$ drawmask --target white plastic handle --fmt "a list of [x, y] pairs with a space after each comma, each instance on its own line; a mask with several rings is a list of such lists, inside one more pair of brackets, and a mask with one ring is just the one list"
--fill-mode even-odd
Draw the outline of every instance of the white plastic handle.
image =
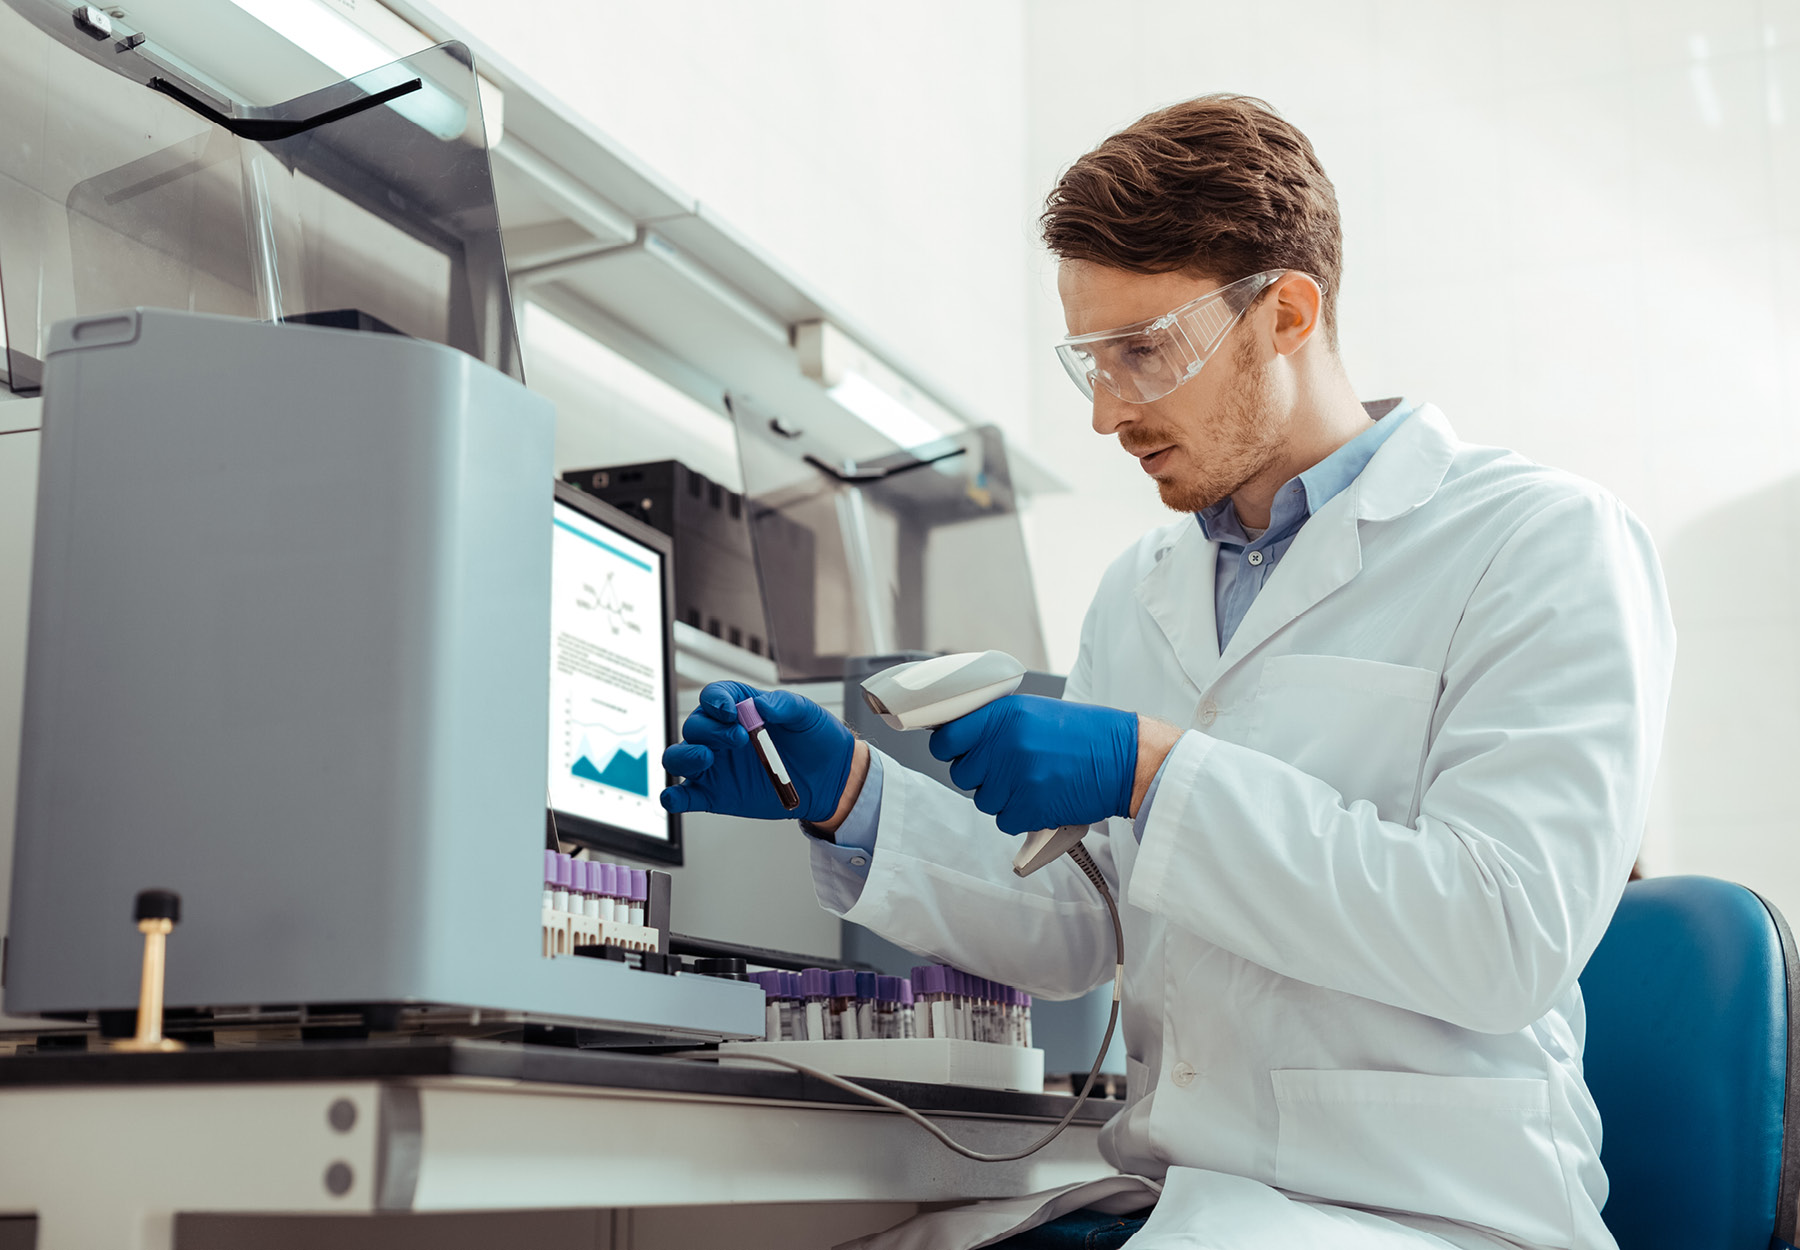
[[1018, 877], [1028, 876], [1052, 862], [1079, 843], [1088, 831], [1088, 825], [1066, 825], [1060, 827], [1041, 830], [1024, 835], [1024, 844], [1013, 859], [1013, 870]]

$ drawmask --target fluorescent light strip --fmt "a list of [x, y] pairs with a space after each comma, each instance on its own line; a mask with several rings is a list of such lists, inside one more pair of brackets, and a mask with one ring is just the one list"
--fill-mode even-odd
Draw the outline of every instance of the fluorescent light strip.
[[[403, 56], [316, 0], [232, 0], [243, 11], [344, 78], [354, 78], [393, 64]], [[392, 109], [442, 140], [454, 140], [466, 131], [468, 119], [464, 106], [439, 88], [425, 82], [423, 89], [389, 103]], [[373, 93], [406, 81], [411, 76], [397, 71], [363, 84]]]
[[826, 391], [830, 397], [901, 448], [908, 449], [943, 440], [945, 434], [855, 369], [845, 369], [841, 380]]

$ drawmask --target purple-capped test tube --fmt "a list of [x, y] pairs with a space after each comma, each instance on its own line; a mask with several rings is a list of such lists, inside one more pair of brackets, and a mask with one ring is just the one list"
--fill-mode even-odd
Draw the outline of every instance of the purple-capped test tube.
[[784, 1040], [807, 1040], [805, 1007], [800, 985], [800, 973], [791, 971], [784, 971], [779, 974], [780, 995], [782, 1002], [782, 1035]]
[[914, 992], [917, 1005], [918, 1035], [923, 1037], [946, 1038], [951, 1037], [950, 1010], [947, 969], [941, 965], [927, 965], [918, 970], [918, 977], [914, 983]]
[[642, 926], [646, 925], [648, 889], [648, 871], [640, 869], [629, 869], [628, 894], [629, 899], [628, 920], [632, 925]]
[[856, 1013], [857, 973], [851, 969], [842, 969], [831, 972], [830, 1020], [827, 1026], [834, 1038], [855, 1041], [859, 1036], [858, 1022]]
[[896, 1039], [902, 1036], [899, 1024], [899, 1010], [901, 978], [881, 974], [876, 980], [872, 1017], [873, 1028], [872, 1036], [881, 1039]]
[[598, 887], [599, 899], [599, 919], [602, 924], [610, 924], [619, 918], [619, 868], [615, 865], [594, 865], [599, 875]]
[[544, 890], [542, 904], [546, 908], [553, 908], [555, 904], [554, 896], [556, 885], [556, 877], [557, 853], [546, 848], [543, 853]]
[[800, 972], [800, 990], [803, 1001], [806, 1027], [806, 1040], [830, 1040], [834, 1035], [830, 1028], [830, 971], [820, 968], [808, 968]]
[[556, 886], [553, 906], [558, 910], [569, 911], [573, 871], [573, 860], [569, 854], [558, 853], [556, 859]]
[[771, 784], [784, 810], [793, 812], [799, 805], [799, 795], [781, 757], [767, 734], [764, 720], [752, 697], [738, 702], [736, 708], [739, 723], [747, 732], [751, 746]]
[[966, 1040], [970, 1037], [968, 1000], [969, 990], [969, 976], [960, 970], [949, 968], [946, 977], [949, 1008], [948, 1008], [950, 1035], [959, 1039]]
[[877, 1008], [880, 977], [875, 972], [859, 971], [855, 975], [856, 995], [855, 1007], [857, 1035], [863, 1038], [877, 1038], [875, 1019]]
[[899, 982], [898, 993], [897, 1021], [899, 1028], [898, 1037], [909, 1039], [918, 1036], [913, 986], [908, 978], [896, 978]]
[[584, 860], [572, 859], [570, 865], [569, 899], [568, 910], [573, 916], [585, 916], [588, 897], [588, 873], [589, 865]]

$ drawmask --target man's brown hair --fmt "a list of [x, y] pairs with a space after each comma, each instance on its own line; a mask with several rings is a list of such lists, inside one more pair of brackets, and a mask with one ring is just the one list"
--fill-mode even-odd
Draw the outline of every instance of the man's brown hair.
[[1323, 316], [1328, 342], [1336, 349], [1336, 297], [1342, 269], [1341, 231], [1335, 191], [1306, 136], [1261, 100], [1241, 95], [1211, 94], [1150, 113], [1074, 162], [1049, 195], [1040, 222], [1045, 243], [1055, 255], [1139, 273], [1188, 272], [1226, 284], [1270, 269], [1298, 269], [1320, 279], [1324, 292]]

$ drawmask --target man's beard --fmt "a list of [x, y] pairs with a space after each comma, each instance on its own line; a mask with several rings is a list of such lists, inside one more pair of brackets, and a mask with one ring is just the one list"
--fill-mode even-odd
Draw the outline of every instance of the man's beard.
[[1279, 428], [1269, 368], [1257, 357], [1253, 341], [1246, 337], [1234, 354], [1235, 376], [1231, 389], [1219, 396], [1215, 419], [1208, 424], [1206, 461], [1197, 462], [1198, 451], [1184, 441], [1182, 451], [1197, 461], [1193, 473], [1186, 478], [1173, 477], [1156, 480], [1163, 504], [1179, 513], [1196, 513], [1219, 503], [1265, 472], [1277, 458]]

